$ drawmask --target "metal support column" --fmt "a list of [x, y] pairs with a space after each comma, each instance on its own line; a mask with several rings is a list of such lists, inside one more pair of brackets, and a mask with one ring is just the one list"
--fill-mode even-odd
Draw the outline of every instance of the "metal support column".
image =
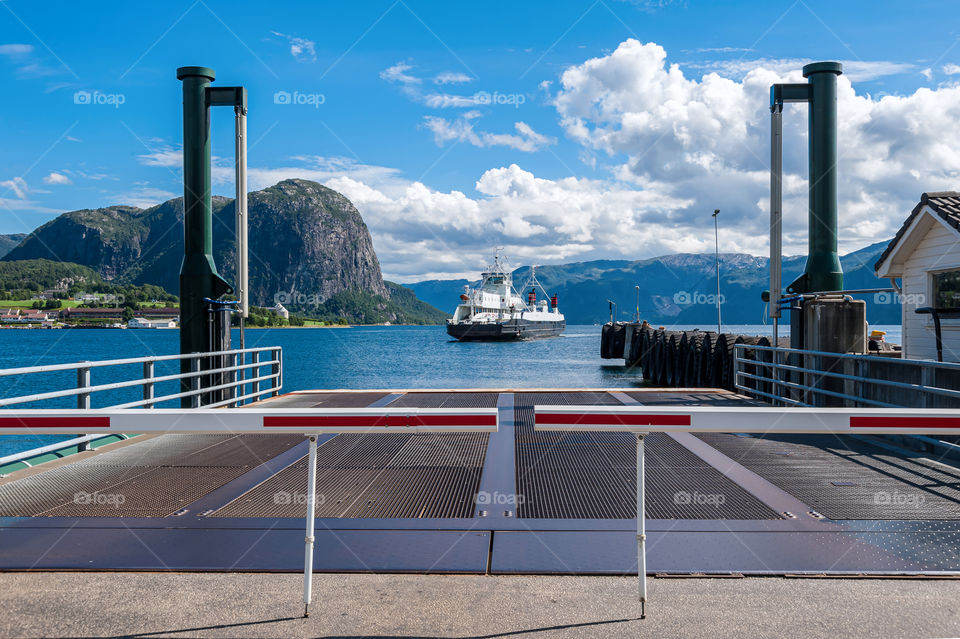
[[770, 265], [769, 314], [773, 323], [773, 346], [778, 346], [780, 309], [780, 300], [782, 296], [782, 151], [782, 102], [771, 104], [771, 152], [770, 187]]
[[641, 619], [645, 619], [645, 605], [647, 598], [646, 565], [645, 546], [646, 539], [645, 528], [645, 498], [644, 433], [637, 433], [637, 489], [636, 493], [637, 505], [637, 533], [638, 555], [638, 576], [639, 598], [641, 609]]
[[309, 610], [312, 594], [312, 580], [315, 521], [316, 464], [317, 458], [317, 436], [309, 436], [308, 470], [306, 516], [305, 551], [304, 574], [304, 617], [309, 617]]

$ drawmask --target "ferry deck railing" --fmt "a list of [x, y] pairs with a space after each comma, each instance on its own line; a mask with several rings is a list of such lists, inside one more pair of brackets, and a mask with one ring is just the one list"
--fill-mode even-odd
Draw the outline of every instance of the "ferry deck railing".
[[[76, 409], [92, 409], [94, 397], [107, 397], [108, 393], [133, 389], [140, 388], [139, 399], [96, 407], [113, 409], [150, 408], [186, 397], [193, 408], [238, 407], [266, 396], [277, 396], [282, 386], [282, 349], [278, 346], [263, 347], [198, 353], [66, 363], [5, 369], [0, 370], [0, 380], [13, 377], [20, 384], [29, 385], [36, 375], [75, 371], [76, 383], [73, 387], [0, 398], [0, 409], [65, 398], [76, 397]], [[28, 459], [76, 446], [85, 451], [92, 442], [110, 435], [85, 435], [45, 446], [0, 457], [0, 468], [17, 462], [29, 466]], [[125, 367], [142, 364], [142, 375], [130, 377], [127, 371], [121, 371], [121, 380], [97, 384], [91, 382], [92, 371]], [[183, 360], [189, 360], [191, 371], [156, 375], [157, 364], [162, 362], [177, 363]], [[188, 390], [157, 395], [158, 388], [174, 385], [178, 388], [189, 385]], [[269, 372], [262, 371], [268, 366]]]
[[888, 407], [943, 408], [960, 407], [960, 364], [895, 358], [866, 354], [835, 353], [768, 346], [737, 344], [734, 348], [734, 387], [743, 394], [781, 406], [816, 407], [830, 406], [845, 407]]

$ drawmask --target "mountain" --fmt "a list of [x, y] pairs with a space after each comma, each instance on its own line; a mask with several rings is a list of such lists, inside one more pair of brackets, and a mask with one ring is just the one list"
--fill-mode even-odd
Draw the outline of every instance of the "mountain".
[[[537, 278], [551, 294], [558, 294], [561, 310], [570, 324], [591, 324], [609, 321], [608, 299], [617, 303], [619, 319], [630, 319], [636, 314], [638, 285], [640, 318], [659, 324], [716, 325], [716, 270], [714, 254], [676, 254], [636, 261], [606, 260], [537, 267]], [[769, 286], [769, 258], [744, 254], [720, 254], [722, 304], [721, 311], [724, 324], [754, 324], [763, 323], [766, 306], [759, 297]], [[875, 277], [872, 266], [889, 242], [880, 242], [841, 257], [845, 285], [847, 289], [890, 288], [889, 282]], [[420, 299], [441, 309], [454, 309], [465, 284], [478, 285], [465, 280], [430, 280], [407, 285]], [[900, 323], [900, 307], [886, 295], [865, 295], [868, 321], [873, 324]], [[783, 286], [793, 281], [802, 272], [805, 260], [801, 255], [783, 258]], [[519, 290], [529, 277], [529, 267], [520, 267], [513, 272], [514, 285]]]
[[21, 243], [29, 235], [20, 233], [21, 234], [0, 234], [0, 257], [7, 254], [15, 247]]
[[[359, 212], [345, 196], [322, 185], [305, 180], [291, 179], [248, 195], [250, 303], [266, 307], [280, 301], [290, 309], [311, 314], [325, 314], [331, 311], [324, 305], [340, 295], [335, 311], [354, 323], [373, 316], [395, 323], [411, 317], [430, 317], [439, 322], [446, 314], [414, 305], [415, 297], [384, 283], [370, 234]], [[147, 209], [121, 206], [67, 212], [40, 227], [1, 259], [6, 261], [36, 259], [67, 261], [90, 267], [108, 281], [158, 285], [173, 293], [178, 293], [180, 264], [183, 256], [183, 198], [177, 198]], [[234, 275], [234, 200], [215, 196], [213, 200], [214, 258], [221, 274], [230, 282]], [[401, 302], [391, 300], [393, 292]]]

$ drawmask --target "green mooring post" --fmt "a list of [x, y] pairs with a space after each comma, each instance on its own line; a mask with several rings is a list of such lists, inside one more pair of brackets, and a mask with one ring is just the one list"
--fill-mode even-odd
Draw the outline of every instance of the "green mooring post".
[[841, 63], [828, 61], [809, 64], [803, 67], [803, 74], [809, 82], [808, 129], [809, 159], [808, 254], [804, 273], [788, 287], [788, 292], [794, 293], [838, 291], [843, 289], [843, 275], [838, 253], [837, 120], [837, 77], [843, 72]]
[[[203, 67], [182, 67], [177, 70], [177, 78], [183, 82], [183, 108], [184, 248], [185, 252], [180, 273], [180, 353], [185, 354], [211, 351], [211, 337], [208, 321], [208, 305], [203, 299], [215, 299], [232, 291], [232, 287], [218, 274], [213, 257], [211, 189], [211, 154], [208, 87], [215, 78], [214, 70]], [[191, 369], [191, 361], [181, 360], [181, 373], [188, 373]], [[190, 390], [192, 380], [186, 379], [180, 384], [183, 392]], [[181, 398], [181, 407], [190, 408], [192, 397]]]

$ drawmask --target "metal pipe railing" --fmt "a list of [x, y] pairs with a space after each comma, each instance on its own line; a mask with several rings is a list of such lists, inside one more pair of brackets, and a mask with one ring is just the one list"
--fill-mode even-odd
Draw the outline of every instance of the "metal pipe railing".
[[[266, 395], [276, 396], [282, 386], [282, 348], [274, 346], [211, 352], [79, 362], [7, 369], [0, 369], [0, 378], [76, 370], [76, 387], [4, 398], [0, 399], [1, 408], [67, 397], [76, 397], [76, 409], [92, 409], [93, 398], [105, 392], [141, 387], [140, 399], [110, 405], [101, 408], [121, 409], [140, 408], [149, 409], [168, 401], [189, 397], [194, 407], [238, 407], [248, 400], [257, 400]], [[75, 446], [84, 451], [90, 442], [109, 435], [87, 435], [0, 457], [0, 466], [18, 462], [28, 464], [23, 460]], [[91, 370], [142, 364], [142, 377], [101, 384], [91, 384]], [[156, 362], [190, 360], [190, 371], [156, 376]], [[190, 380], [190, 390], [157, 395], [158, 384]], [[201, 360], [213, 357], [232, 357], [232, 365], [206, 369], [201, 369]], [[223, 390], [229, 397], [203, 403], [205, 394]], [[217, 383], [203, 383], [218, 375], [229, 376], [229, 381]], [[269, 367], [269, 373], [261, 374], [261, 368]], [[245, 361], [249, 352], [250, 362]]]
[[[899, 391], [904, 398], [919, 399], [923, 405], [938, 397], [960, 401], [960, 390], [938, 386], [933, 383], [936, 371], [945, 371], [955, 375], [960, 374], [960, 364], [917, 360], [882, 358], [871, 355], [841, 353], [741, 344], [734, 346], [734, 363], [735, 387], [741, 392], [795, 406], [810, 406], [820, 398], [828, 397], [841, 400], [852, 406], [865, 405], [883, 407], [907, 406], [909, 402], [892, 403], [876, 396]], [[913, 369], [919, 372], [920, 383], [890, 380], [876, 375], [867, 375], [862, 371], [868, 365], [889, 366], [901, 373]], [[843, 392], [825, 387], [824, 380], [835, 380], [844, 384]], [[833, 360], [834, 366], [818, 366], [823, 357]], [[769, 359], [760, 359], [758, 353], [770, 353]], [[846, 369], [856, 366], [859, 373], [853, 373]], [[754, 351], [754, 357], [747, 357], [747, 350]], [[854, 392], [848, 392], [848, 384], [853, 384]], [[832, 370], [838, 363], [843, 370]], [[794, 363], [787, 361], [793, 355]]]

